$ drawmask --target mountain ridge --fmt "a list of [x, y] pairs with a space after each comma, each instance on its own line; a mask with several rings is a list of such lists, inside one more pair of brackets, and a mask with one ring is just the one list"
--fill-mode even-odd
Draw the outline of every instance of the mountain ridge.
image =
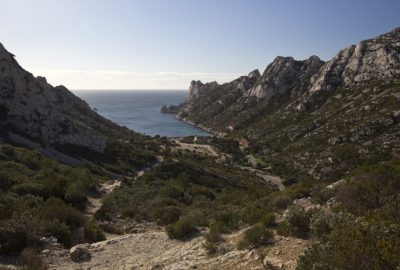
[[105, 119], [98, 115], [82, 100], [74, 95], [63, 86], [52, 87], [44, 77], [35, 77], [30, 73], [23, 69], [14, 58], [14, 55], [10, 53], [0, 43], [0, 68], [1, 88], [0, 103], [3, 111], [6, 111], [7, 119], [3, 124], [8, 126], [8, 132], [14, 132], [42, 143], [51, 144], [73, 144], [85, 146], [91, 149], [99, 152], [103, 152], [106, 146], [106, 136], [95, 130], [91, 126], [95, 120], [107, 126], [112, 126], [111, 121]]
[[[376, 143], [372, 143], [374, 156], [386, 151], [381, 144], [387, 143], [386, 137], [391, 129], [397, 130], [399, 104], [398, 100], [400, 69], [400, 27], [378, 37], [362, 41], [338, 52], [331, 60], [324, 62], [315, 56], [299, 61], [289, 57], [277, 57], [265, 70], [261, 76], [243, 76], [229, 83], [221, 84], [196, 81], [191, 83], [189, 97], [180, 107], [176, 117], [212, 131], [218, 135], [247, 140], [263, 150], [259, 150], [259, 155], [268, 156], [269, 160], [281, 159], [315, 177], [322, 177], [326, 174], [314, 171], [336, 171], [335, 163], [319, 162], [323, 153], [328, 161], [333, 158], [339, 145], [352, 145], [354, 152], [365, 152], [365, 144], [371, 139], [376, 139]], [[314, 156], [311, 161], [322, 165], [305, 164], [298, 152], [305, 148], [310, 150]], [[392, 146], [396, 151], [397, 136], [393, 135]], [[314, 140], [320, 142], [319, 147], [312, 145]], [[350, 168], [343, 168], [341, 174]]]

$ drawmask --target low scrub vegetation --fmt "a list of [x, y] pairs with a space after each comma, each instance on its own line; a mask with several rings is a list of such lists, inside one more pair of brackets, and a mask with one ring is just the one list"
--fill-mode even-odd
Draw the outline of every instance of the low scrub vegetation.
[[260, 247], [271, 243], [274, 237], [272, 231], [271, 231], [267, 229], [261, 224], [256, 224], [245, 231], [243, 239], [239, 242], [238, 247], [240, 249], [244, 249], [246, 248], [251, 249]]
[[[90, 168], [74, 168], [63, 165], [42, 155], [35, 151], [2, 144], [0, 150], [0, 254], [22, 251], [25, 247], [34, 247], [38, 245], [41, 237], [55, 236], [66, 248], [79, 241], [97, 241], [105, 238], [95, 222], [89, 222], [80, 210], [84, 209], [86, 202], [86, 194], [98, 184], [102, 177], [93, 173]], [[79, 227], [84, 227], [84, 239], [74, 239], [72, 232]]]
[[172, 224], [170, 224], [166, 227], [166, 231], [169, 237], [169, 238], [182, 240], [190, 238], [197, 230], [195, 226], [193, 225], [191, 220], [186, 219], [182, 219]]
[[362, 166], [354, 170], [344, 182], [335, 191], [339, 205], [335, 208], [333, 213], [324, 213], [320, 212], [313, 215], [310, 220], [310, 232], [320, 239], [301, 256], [298, 265], [298, 270], [319, 269], [382, 269], [397, 270], [400, 264], [400, 216], [399, 212], [400, 202], [400, 162], [396, 160], [380, 164]]
[[285, 221], [279, 225], [278, 229], [278, 233], [285, 236], [292, 236], [300, 238], [307, 238], [310, 233], [310, 220], [312, 215], [312, 211], [306, 211], [301, 207], [292, 207], [288, 209], [286, 214]]
[[105, 198], [103, 206], [96, 215], [98, 219], [112, 219], [118, 214], [140, 221], [146, 220], [155, 222], [166, 227], [169, 237], [176, 239], [186, 239], [195, 233], [197, 227], [210, 227], [209, 244], [209, 249], [212, 250], [214, 245], [218, 242], [216, 235], [230, 232], [239, 228], [244, 224], [253, 224], [262, 222], [269, 226], [273, 226], [274, 220], [268, 207], [257, 202], [268, 197], [273, 191], [273, 187], [265, 185], [258, 177], [234, 167], [218, 164], [212, 158], [195, 156], [190, 153], [178, 154], [172, 159], [168, 159], [133, 183], [128, 181], [122, 187]]

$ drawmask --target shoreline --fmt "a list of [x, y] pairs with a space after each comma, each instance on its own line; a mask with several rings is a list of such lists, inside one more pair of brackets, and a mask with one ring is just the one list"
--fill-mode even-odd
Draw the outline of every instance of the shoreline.
[[192, 121], [185, 118], [182, 118], [175, 114], [175, 118], [178, 120], [188, 124], [194, 127], [198, 128], [207, 132], [213, 136], [217, 137], [222, 138], [226, 136], [226, 133], [219, 132], [215, 131], [210, 128], [206, 127], [201, 124], [197, 124]]

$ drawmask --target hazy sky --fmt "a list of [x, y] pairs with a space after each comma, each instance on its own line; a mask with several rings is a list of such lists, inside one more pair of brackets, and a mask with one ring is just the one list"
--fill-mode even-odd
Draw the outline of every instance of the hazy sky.
[[23, 67], [37, 75], [46, 76], [49, 82], [55, 85], [62, 84], [71, 89], [187, 89], [192, 79], [225, 82], [258, 67], [261, 71], [278, 55], [293, 56], [297, 59], [304, 59], [315, 54], [326, 60], [330, 58], [339, 50], [363, 39], [370, 38], [400, 26], [400, 0], [394, 0], [189, 0], [0, 0], [1, 11], [0, 22], [0, 41], [16, 58]]

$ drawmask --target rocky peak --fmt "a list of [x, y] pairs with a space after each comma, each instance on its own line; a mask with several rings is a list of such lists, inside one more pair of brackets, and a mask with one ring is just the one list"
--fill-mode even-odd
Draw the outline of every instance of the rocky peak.
[[248, 77], [252, 79], [257, 79], [261, 77], [261, 75], [258, 69], [256, 69], [254, 70], [248, 74]]
[[278, 56], [266, 69], [256, 85], [250, 90], [248, 96], [251, 96], [259, 98], [269, 98], [276, 94], [280, 95], [289, 93], [289, 94], [293, 95], [305, 88], [311, 76], [325, 63], [317, 57], [313, 56], [306, 60], [302, 61], [297, 61], [290, 57], [286, 57]]
[[200, 96], [208, 89], [211, 87], [218, 86], [218, 83], [214, 81], [215, 82], [212, 82], [204, 84], [199, 80], [195, 81], [194, 79], [191, 83], [189, 90], [189, 97], [188, 101], [194, 100], [198, 98]]
[[310, 93], [323, 90], [332, 90], [342, 84], [347, 87], [365, 81], [373, 79], [379, 80], [400, 74], [400, 28], [397, 28], [392, 31], [376, 38], [362, 41], [358, 45], [353, 45], [339, 52], [333, 59], [328, 62], [315, 74], [311, 80]]

